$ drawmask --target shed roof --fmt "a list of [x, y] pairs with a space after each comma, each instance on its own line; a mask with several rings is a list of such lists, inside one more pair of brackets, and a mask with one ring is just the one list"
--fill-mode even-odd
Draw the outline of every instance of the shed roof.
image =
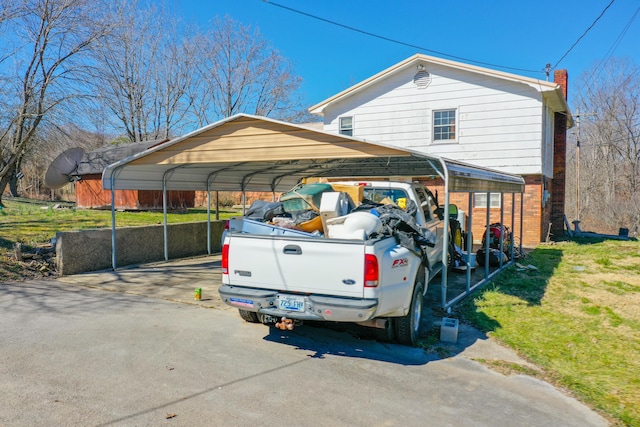
[[263, 117], [239, 114], [144, 151], [110, 165], [103, 171], [103, 188], [108, 189], [162, 190], [164, 181], [168, 190], [287, 191], [303, 178], [312, 177], [340, 178], [401, 176], [408, 177], [438, 176], [448, 181], [450, 191], [524, 192], [524, 181], [522, 177], [416, 152], [345, 136], [328, 133], [300, 125], [291, 124]]
[[108, 165], [144, 151], [161, 143], [168, 141], [167, 139], [152, 140], [135, 143], [126, 143], [114, 145], [108, 145], [89, 152], [86, 152], [73, 175], [78, 176], [93, 174], [101, 174]]

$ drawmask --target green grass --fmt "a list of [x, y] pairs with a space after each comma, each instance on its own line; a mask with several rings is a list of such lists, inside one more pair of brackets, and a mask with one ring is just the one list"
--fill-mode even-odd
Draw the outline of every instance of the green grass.
[[528, 255], [526, 263], [535, 265], [539, 270], [518, 271], [515, 267], [510, 267], [480, 293], [468, 299], [462, 306], [463, 318], [514, 349], [543, 369], [550, 380], [570, 390], [583, 401], [614, 419], [617, 424], [640, 427], [640, 242], [602, 241], [567, 242], [540, 246]]
[[[55, 236], [58, 231], [67, 231], [102, 228], [111, 228], [112, 224], [111, 210], [99, 210], [77, 209], [70, 205], [66, 207], [54, 209], [54, 203], [33, 201], [18, 201], [4, 199], [5, 208], [0, 211], [0, 282], [18, 279], [23, 271], [12, 259], [13, 249], [16, 243], [20, 243], [26, 249], [49, 242]], [[116, 212], [116, 227], [137, 226], [155, 224], [160, 224], [164, 222], [162, 212], [133, 211]], [[206, 221], [207, 217], [206, 208], [169, 213], [166, 220], [170, 223], [176, 223], [198, 221]], [[238, 214], [238, 211], [220, 211], [220, 218], [224, 219]], [[211, 218], [215, 221], [215, 212], [212, 210]]]

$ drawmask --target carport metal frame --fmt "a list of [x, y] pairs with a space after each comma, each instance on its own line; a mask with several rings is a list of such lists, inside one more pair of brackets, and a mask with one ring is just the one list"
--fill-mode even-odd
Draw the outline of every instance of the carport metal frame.
[[[116, 244], [115, 189], [149, 189], [162, 190], [164, 226], [164, 258], [168, 262], [167, 190], [207, 190], [207, 252], [211, 255], [211, 211], [210, 194], [212, 185], [220, 178], [216, 190], [242, 191], [244, 206], [246, 191], [261, 191], [274, 193], [287, 191], [305, 177], [336, 178], [372, 178], [405, 177], [414, 178], [439, 177], [444, 183], [445, 196], [444, 211], [444, 249], [442, 258], [441, 305], [447, 309], [492, 278], [503, 268], [514, 262], [513, 257], [490, 275], [488, 267], [488, 249], [485, 265], [485, 279], [471, 286], [469, 257], [467, 257], [466, 290], [451, 300], [447, 301], [448, 258], [450, 219], [449, 214], [450, 192], [467, 192], [469, 196], [469, 212], [467, 230], [471, 230], [473, 193], [487, 192], [487, 213], [486, 232], [488, 236], [490, 192], [512, 193], [512, 227], [513, 231], [515, 193], [524, 193], [524, 181], [522, 177], [418, 152], [340, 135], [332, 134], [263, 117], [241, 114], [223, 120], [110, 165], [103, 171], [103, 188], [111, 190], [112, 210], [112, 268], [117, 269]], [[522, 237], [523, 198], [521, 195], [520, 214], [520, 242]], [[471, 253], [473, 241], [467, 239], [467, 254]], [[285, 144], [279, 145], [278, 136], [282, 136]], [[245, 136], [236, 134], [243, 132], [255, 132]], [[501, 204], [501, 224], [505, 207]], [[263, 178], [258, 183], [254, 178]], [[240, 152], [233, 158], [233, 152]]]

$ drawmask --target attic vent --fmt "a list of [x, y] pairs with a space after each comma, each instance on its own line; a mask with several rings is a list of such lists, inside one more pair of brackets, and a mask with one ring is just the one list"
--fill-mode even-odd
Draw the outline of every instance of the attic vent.
[[419, 70], [414, 77], [414, 83], [417, 87], [422, 89], [428, 87], [428, 86], [431, 82], [431, 76], [429, 72], [425, 70]]

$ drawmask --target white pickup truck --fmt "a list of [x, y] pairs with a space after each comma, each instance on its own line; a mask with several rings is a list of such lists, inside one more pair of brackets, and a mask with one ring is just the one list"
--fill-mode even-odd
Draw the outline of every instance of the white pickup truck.
[[[339, 182], [340, 188], [358, 187], [356, 199], [349, 197], [349, 213], [332, 218], [316, 205], [322, 220], [322, 231], [307, 232], [279, 226], [275, 216], [268, 221], [237, 220], [224, 237], [222, 253], [222, 283], [219, 292], [225, 304], [238, 308], [242, 318], [248, 322], [276, 323], [277, 327], [290, 329], [305, 320], [339, 322], [352, 322], [375, 328], [379, 339], [415, 346], [420, 325], [424, 294], [429, 280], [443, 268], [444, 221], [438, 217], [437, 202], [430, 191], [419, 183], [379, 181]], [[332, 194], [335, 201], [337, 192], [322, 194], [321, 205]]]

